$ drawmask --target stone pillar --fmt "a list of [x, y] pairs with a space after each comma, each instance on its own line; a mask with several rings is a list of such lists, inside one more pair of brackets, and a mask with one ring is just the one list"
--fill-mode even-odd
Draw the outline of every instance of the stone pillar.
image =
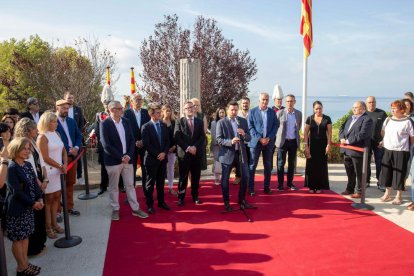
[[201, 64], [199, 59], [180, 59], [180, 116], [183, 116], [184, 103], [192, 98], [200, 98], [201, 92], [200, 94], [201, 87], [200, 89], [201, 77]]

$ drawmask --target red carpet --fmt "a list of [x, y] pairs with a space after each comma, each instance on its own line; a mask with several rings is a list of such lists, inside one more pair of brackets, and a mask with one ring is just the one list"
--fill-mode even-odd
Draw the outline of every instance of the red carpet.
[[[258, 210], [246, 210], [255, 222], [249, 224], [241, 212], [222, 214], [221, 187], [204, 180], [200, 193], [200, 199], [205, 203], [196, 207], [191, 200], [191, 196], [187, 192], [186, 205], [180, 208], [176, 206], [177, 199], [166, 193], [166, 200], [173, 210], [167, 211], [156, 208], [157, 213], [144, 220], [132, 216], [128, 205], [121, 205], [121, 220], [111, 224], [110, 233], [103, 275], [309, 275], [410, 275], [414, 270], [414, 260], [411, 255], [414, 244], [414, 235], [394, 224], [371, 212], [354, 210], [350, 205], [350, 201], [332, 192], [321, 194], [310, 194], [304, 189], [297, 191], [275, 192], [271, 195], [264, 195], [262, 182], [257, 181], [256, 188], [257, 195], [253, 198], [248, 197], [249, 202], [257, 206]], [[236, 203], [238, 186], [231, 185], [232, 202]], [[142, 190], [139, 189], [138, 195], [141, 206], [146, 211]], [[303, 187], [303, 178], [297, 178], [295, 182], [298, 187]], [[272, 176], [272, 188], [276, 180]]]

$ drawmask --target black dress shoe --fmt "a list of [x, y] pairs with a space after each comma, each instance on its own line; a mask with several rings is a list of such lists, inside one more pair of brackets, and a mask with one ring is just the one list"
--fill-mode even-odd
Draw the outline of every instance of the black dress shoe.
[[271, 187], [265, 187], [264, 189], [264, 193], [266, 194], [270, 194], [268, 195], [272, 194], [272, 192], [270, 188]]
[[179, 206], [183, 206], [184, 204], [184, 199], [179, 198], [178, 201], [177, 205]]
[[233, 211], [232, 207], [231, 207], [229, 202], [227, 201], [228, 202], [224, 202], [224, 206], [226, 211], [228, 212], [232, 212]]
[[196, 205], [201, 205], [203, 202], [197, 198], [196, 198], [193, 200]]
[[170, 207], [164, 202], [162, 203], [158, 203], [158, 207], [163, 209], [166, 210], [170, 210]]
[[289, 186], [288, 184], [288, 188], [291, 190], [297, 190], [297, 188], [294, 184], [290, 184]]
[[243, 201], [239, 201], [240, 208], [245, 209], [249, 209], [253, 208], [253, 206], [249, 204], [246, 200], [241, 200]]
[[101, 190], [103, 189], [99, 190], [98, 195], [101, 195], [107, 191], [105, 190]]
[[283, 185], [279, 185], [278, 188], [279, 191], [284, 191], [284, 189]]
[[154, 214], [155, 212], [154, 208], [152, 207], [148, 207], [148, 213], [150, 214]]

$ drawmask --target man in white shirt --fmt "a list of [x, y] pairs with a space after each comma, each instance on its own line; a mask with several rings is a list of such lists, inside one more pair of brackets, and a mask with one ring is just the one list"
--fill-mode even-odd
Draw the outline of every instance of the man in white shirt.
[[27, 111], [21, 114], [20, 117], [23, 118], [28, 118], [36, 122], [36, 124], [37, 124], [43, 112], [40, 111], [39, 102], [37, 98], [31, 97], [27, 99]]

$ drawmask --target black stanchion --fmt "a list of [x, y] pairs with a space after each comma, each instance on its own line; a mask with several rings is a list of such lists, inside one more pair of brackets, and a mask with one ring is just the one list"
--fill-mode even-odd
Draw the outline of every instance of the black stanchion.
[[359, 203], [355, 203], [351, 204], [355, 209], [366, 210], [374, 210], [374, 207], [365, 203], [366, 185], [367, 173], [368, 165], [368, 156], [369, 148], [365, 146], [363, 153], [363, 167], [362, 171], [361, 196], [361, 202]]
[[[0, 225], [0, 228], [0, 276], [7, 276], [7, 267], [5, 249], [4, 240], [3, 231], [1, 227]], [[0, 224], [1, 225], [2, 222], [0, 218]]]
[[85, 184], [85, 193], [80, 194], [78, 197], [78, 199], [82, 200], [86, 200], [93, 199], [98, 197], [98, 194], [96, 193], [90, 193], [89, 184], [88, 172], [87, 161], [87, 157], [86, 152], [87, 154], [86, 148], [87, 147], [83, 146], [84, 154], [83, 152], [82, 160], [84, 172]]
[[73, 247], [81, 243], [82, 242], [82, 238], [77, 236], [71, 236], [70, 231], [69, 219], [67, 210], [66, 189], [66, 182], [65, 175], [61, 174], [60, 176], [61, 180], [62, 197], [63, 209], [64, 221], [65, 233], [65, 237], [59, 239], [55, 241], [54, 246], [60, 248], [68, 248]]

